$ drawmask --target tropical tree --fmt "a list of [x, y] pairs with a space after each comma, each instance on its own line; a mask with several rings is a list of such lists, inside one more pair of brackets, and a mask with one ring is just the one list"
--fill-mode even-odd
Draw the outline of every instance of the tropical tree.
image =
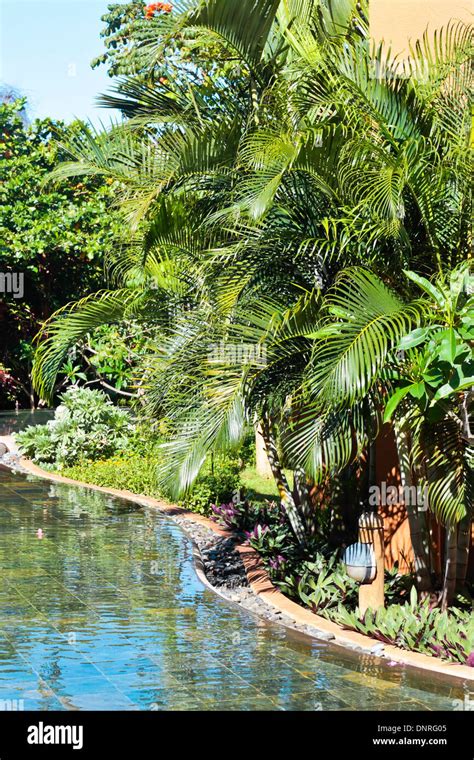
[[[402, 483], [409, 487], [418, 486], [427, 491], [428, 504], [407, 503], [418, 585], [424, 592], [431, 588], [428, 527], [426, 523], [426, 506], [447, 527], [446, 562], [442, 599], [444, 605], [452, 601], [456, 587], [465, 584], [471, 525], [473, 516], [474, 476], [473, 462], [474, 440], [470, 427], [474, 398], [474, 361], [473, 354], [474, 316], [473, 277], [466, 262], [448, 273], [440, 274], [434, 283], [412, 272], [405, 275], [421, 289], [423, 295], [408, 304], [368, 270], [350, 269], [341, 273], [324, 300], [320, 327], [314, 333], [313, 353], [306, 371], [307, 414], [310, 420], [359, 415], [360, 406], [372, 397], [374, 410], [383, 411], [382, 421], [393, 421], [396, 434]], [[333, 463], [315, 456], [314, 446], [305, 446], [305, 422], [290, 433], [288, 445], [306, 470], [315, 476]]]
[[[99, 325], [135, 316], [160, 323], [163, 337], [147, 367], [149, 408], [172, 418], [175, 438], [167, 447], [169, 462], [161, 477], [172, 478], [176, 493], [190, 486], [210, 450], [235, 445], [247, 423], [259, 419], [273, 471], [297, 536], [304, 541], [308, 480], [340, 472], [360, 458], [379, 428], [383, 406], [377, 386], [367, 395], [326, 413], [318, 401], [319, 385], [310, 383], [321, 302], [344, 267], [363, 264], [405, 292], [409, 286], [396, 282], [396, 273], [408, 268], [420, 275], [455, 266], [468, 256], [470, 187], [466, 153], [469, 134], [470, 32], [460, 24], [417, 43], [404, 70], [390, 51], [370, 44], [365, 3], [300, 0], [209, 0], [148, 17], [146, 13], [129, 30], [134, 48], [134, 69], [103, 102], [120, 109], [128, 121], [96, 136], [90, 130], [67, 141], [72, 161], [59, 166], [53, 176], [58, 183], [72, 176], [103, 176], [112, 179], [131, 227], [130, 242], [110, 261], [117, 289], [103, 292], [69, 307], [46, 324], [36, 360], [35, 379], [41, 394], [50, 397], [69, 347]], [[402, 336], [421, 315], [417, 307], [393, 293], [389, 310]], [[196, 48], [201, 41], [213, 46], [214, 66], [205, 65]], [[291, 490], [282, 471], [287, 462], [294, 468], [296, 489]], [[378, 314], [379, 305], [376, 288], [367, 304]]]

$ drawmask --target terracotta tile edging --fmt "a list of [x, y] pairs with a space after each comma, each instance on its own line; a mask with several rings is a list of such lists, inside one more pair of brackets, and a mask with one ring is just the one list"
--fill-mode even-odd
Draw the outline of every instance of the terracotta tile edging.
[[[363, 634], [346, 630], [337, 624], [302, 607], [282, 594], [272, 583], [257, 552], [251, 547], [245, 544], [235, 546], [242, 559], [251, 589], [266, 602], [281, 612], [291, 617], [296, 623], [307, 625], [334, 636], [333, 643], [353, 649], [357, 648], [368, 654], [375, 654], [373, 650], [380, 642]], [[223, 536], [230, 536], [231, 532], [220, 528], [210, 519], [162, 500], [124, 490], [104, 487], [76, 480], [43, 470], [28, 459], [20, 458], [20, 465], [26, 471], [41, 478], [95, 490], [143, 505], [156, 508], [171, 516], [182, 516], [206, 527]], [[392, 645], [384, 645], [383, 653], [386, 658], [398, 663], [442, 674], [448, 677], [468, 681], [474, 681], [474, 668], [463, 665], [440, 660], [425, 654], [408, 651]], [[212, 590], [217, 591], [206, 579], [201, 559], [198, 551], [194, 553], [196, 569], [201, 580]]]

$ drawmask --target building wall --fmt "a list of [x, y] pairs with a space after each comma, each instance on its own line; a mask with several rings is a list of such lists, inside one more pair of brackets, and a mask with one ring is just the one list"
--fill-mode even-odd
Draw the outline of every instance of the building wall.
[[421, 38], [426, 28], [430, 32], [445, 25], [452, 19], [472, 22], [474, 7], [474, 0], [370, 0], [370, 26], [371, 36], [377, 41], [384, 41], [391, 44], [393, 53], [399, 53], [403, 55], [408, 53], [408, 39], [414, 40]]

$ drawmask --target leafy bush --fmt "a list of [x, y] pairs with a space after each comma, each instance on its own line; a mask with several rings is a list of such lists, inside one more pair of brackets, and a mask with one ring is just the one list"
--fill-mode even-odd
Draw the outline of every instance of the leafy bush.
[[128, 412], [114, 406], [107, 396], [101, 391], [84, 388], [72, 388], [62, 395], [60, 405], [56, 409], [54, 419], [42, 426], [30, 427], [17, 435], [17, 442], [23, 454], [41, 464], [54, 465], [58, 470], [67, 465], [72, 465], [82, 460], [93, 460], [111, 456], [128, 445], [133, 428]]
[[[228, 504], [214, 509], [220, 523], [236, 531], [245, 530], [248, 542], [259, 554], [273, 583], [286, 595], [316, 613], [324, 609], [336, 609], [341, 602], [349, 609], [355, 609], [358, 598], [358, 584], [348, 576], [340, 560], [339, 550], [333, 550], [320, 534], [308, 538], [306, 547], [302, 548], [296, 540], [285, 512], [281, 505], [274, 502], [262, 504]], [[399, 575], [398, 568], [385, 573], [385, 590], [387, 598], [393, 602], [406, 600], [413, 583], [412, 575]], [[253, 522], [251, 529], [244, 527]]]
[[392, 605], [375, 611], [368, 609], [362, 618], [358, 610], [350, 611], [340, 604], [337, 610], [331, 609], [325, 613], [330, 619], [347, 629], [357, 631], [388, 644], [393, 644], [404, 649], [415, 651], [466, 664], [474, 663], [474, 617], [472, 613], [453, 608], [443, 612], [437, 607], [431, 607], [428, 599], [419, 603], [414, 586], [410, 593], [410, 601], [402, 605]]
[[267, 562], [271, 565], [271, 560], [280, 555], [282, 551], [285, 551], [291, 548], [294, 540], [289, 528], [286, 523], [276, 526], [271, 526], [262, 521], [260, 515], [260, 520], [254, 526], [251, 531], [247, 532], [248, 543], [262, 556], [263, 560]]
[[238, 533], [246, 532], [252, 529], [256, 522], [259, 516], [259, 508], [246, 501], [231, 502], [217, 506], [211, 504], [212, 515], [212, 519], [223, 527]]
[[335, 607], [342, 601], [355, 607], [357, 596], [357, 584], [348, 577], [339, 561], [339, 553], [334, 551], [319, 537], [309, 538], [306, 547], [302, 548], [296, 540], [285, 512], [279, 503], [268, 502], [264, 505], [257, 505], [244, 513], [245, 519], [254, 518], [253, 529], [246, 531], [248, 542], [260, 555], [272, 581], [283, 593], [315, 612], [328, 606]]
[[[121, 452], [108, 459], [93, 461], [80, 461], [76, 465], [60, 469], [61, 473], [68, 477], [101, 486], [115, 488], [158, 498], [167, 498], [167, 494], [160, 490], [157, 484], [157, 474], [160, 464], [159, 440], [150, 438], [136, 450], [134, 444], [136, 432], [131, 439], [130, 452]], [[215, 493], [229, 499], [240, 486], [239, 473], [235, 462], [222, 458], [215, 463], [213, 474], [208, 473], [198, 478], [192, 491], [183, 498], [178, 504], [184, 508], [206, 515], [210, 514]]]
[[339, 553], [337, 551], [328, 556], [321, 553], [316, 555], [314, 561], [305, 562], [299, 570], [300, 575], [289, 574], [277, 585], [288, 594], [294, 596], [314, 613], [318, 613], [325, 609], [334, 608], [343, 603], [347, 607], [352, 608], [356, 605], [358, 597], [358, 584], [348, 576], [340, 560]]
[[144, 457], [133, 452], [129, 454], [121, 453], [106, 460], [99, 460], [91, 462], [82, 462], [71, 467], [63, 468], [60, 473], [67, 477], [104, 487], [130, 491], [136, 494], [141, 494], [158, 498], [161, 496], [156, 484], [156, 472], [158, 465], [157, 459], [152, 457]]
[[196, 480], [191, 490], [177, 503], [181, 506], [194, 512], [208, 516], [212, 514], [212, 505], [231, 501], [235, 494], [239, 492], [241, 487], [240, 468], [238, 461], [223, 456], [215, 458], [211, 471], [204, 471]]
[[256, 463], [255, 433], [253, 427], [245, 436], [239, 449], [238, 454], [239, 459], [244, 467], [250, 467], [254, 468]]
[[393, 568], [389, 569], [385, 568], [385, 577], [384, 592], [386, 605], [397, 604], [404, 604], [409, 598], [411, 590], [414, 585], [414, 576], [413, 572], [401, 574], [398, 568], [398, 564], [395, 564]]

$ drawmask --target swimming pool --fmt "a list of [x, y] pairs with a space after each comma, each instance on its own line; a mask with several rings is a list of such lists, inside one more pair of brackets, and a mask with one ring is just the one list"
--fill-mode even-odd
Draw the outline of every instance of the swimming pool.
[[193, 545], [176, 523], [152, 508], [136, 508], [132, 503], [95, 491], [0, 470], [0, 705], [35, 710], [411, 710], [453, 710], [469, 689], [436, 676], [400, 666], [390, 667], [385, 661], [343, 649], [263, 621], [219, 597], [201, 583], [193, 567]]

